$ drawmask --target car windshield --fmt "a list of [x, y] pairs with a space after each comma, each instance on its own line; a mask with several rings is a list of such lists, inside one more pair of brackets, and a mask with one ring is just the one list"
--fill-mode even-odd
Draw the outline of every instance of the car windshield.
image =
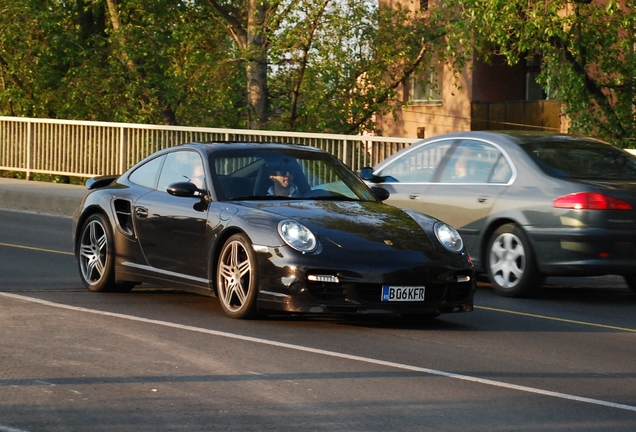
[[627, 180], [636, 181], [636, 157], [607, 143], [585, 140], [573, 140], [561, 141], [552, 140], [528, 143], [521, 146], [541, 168], [545, 172], [553, 177], [598, 180]]
[[256, 149], [250, 149], [215, 152], [210, 155], [210, 163], [214, 176], [215, 189], [220, 200], [272, 200], [291, 199], [300, 200], [307, 199], [353, 201], [378, 201], [372, 191], [343, 163], [329, 154], [317, 152], [291, 149]]

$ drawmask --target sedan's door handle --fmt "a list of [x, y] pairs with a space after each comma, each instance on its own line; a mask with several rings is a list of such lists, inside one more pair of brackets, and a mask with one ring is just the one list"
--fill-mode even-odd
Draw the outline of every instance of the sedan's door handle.
[[420, 199], [420, 195], [411, 194], [410, 196], [409, 194], [409, 198], [412, 200], [416, 200]]
[[147, 209], [143, 207], [136, 207], [135, 210], [136, 217], [141, 219], [149, 217], [148, 216], [148, 209]]
[[479, 203], [484, 203], [489, 200], [487, 199], [489, 198], [484, 197], [481, 197], [477, 198], [477, 200]]

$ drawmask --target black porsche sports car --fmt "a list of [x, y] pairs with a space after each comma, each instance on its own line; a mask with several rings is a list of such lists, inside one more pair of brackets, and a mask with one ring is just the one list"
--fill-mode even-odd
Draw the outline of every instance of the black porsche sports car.
[[74, 247], [82, 281], [90, 291], [127, 291], [143, 281], [218, 297], [225, 312], [233, 318], [246, 318], [273, 311], [305, 313], [384, 313], [428, 317], [443, 313], [472, 311], [475, 286], [473, 265], [455, 228], [416, 211], [398, 209], [380, 202], [389, 196], [383, 188], [370, 188], [339, 160], [323, 150], [301, 145], [232, 143], [193, 143], [162, 150], [143, 160], [120, 176], [98, 177], [86, 181], [89, 192], [74, 216]]

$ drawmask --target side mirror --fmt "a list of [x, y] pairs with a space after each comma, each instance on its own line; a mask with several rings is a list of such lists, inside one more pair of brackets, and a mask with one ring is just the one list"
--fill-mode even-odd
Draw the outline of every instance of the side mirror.
[[174, 196], [183, 197], [198, 197], [202, 195], [202, 191], [197, 186], [190, 182], [177, 182], [169, 185], [167, 189], [168, 193]]
[[372, 186], [371, 189], [375, 196], [382, 201], [384, 201], [390, 197], [390, 195], [389, 191], [384, 188], [377, 186]]
[[373, 168], [369, 167], [364, 167], [360, 169], [360, 173], [359, 175], [362, 180], [368, 181], [372, 181], [374, 178], [373, 172]]

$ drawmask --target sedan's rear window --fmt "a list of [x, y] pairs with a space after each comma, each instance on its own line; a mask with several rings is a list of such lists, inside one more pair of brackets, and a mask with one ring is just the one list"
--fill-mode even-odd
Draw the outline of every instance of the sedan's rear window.
[[609, 144], [594, 141], [582, 140], [550, 140], [528, 143], [522, 146], [523, 148], [541, 168], [545, 172], [553, 177], [600, 180], [636, 180], [636, 157]]

